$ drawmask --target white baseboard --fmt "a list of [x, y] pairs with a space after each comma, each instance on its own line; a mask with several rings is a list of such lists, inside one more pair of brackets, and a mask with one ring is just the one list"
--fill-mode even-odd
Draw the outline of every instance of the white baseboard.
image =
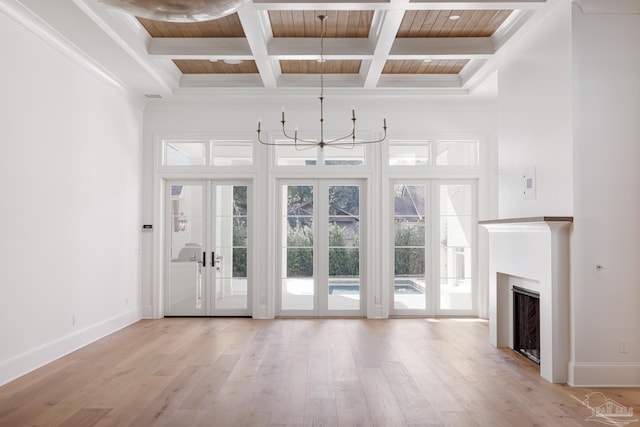
[[5, 384], [42, 366], [129, 325], [138, 321], [140, 317], [137, 310], [131, 310], [57, 339], [39, 346], [0, 362], [0, 385]]
[[143, 306], [142, 307], [142, 318], [145, 319], [152, 319], [154, 318], [153, 313], [153, 307], [150, 305], [145, 305]]
[[569, 363], [569, 375], [568, 384], [573, 387], [636, 387], [640, 386], [640, 364], [616, 364], [594, 363]]

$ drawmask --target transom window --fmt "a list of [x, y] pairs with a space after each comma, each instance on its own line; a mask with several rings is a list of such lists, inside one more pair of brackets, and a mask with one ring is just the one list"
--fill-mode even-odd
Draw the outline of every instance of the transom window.
[[[327, 147], [320, 149], [315, 146], [301, 148], [289, 145], [275, 146], [275, 162], [277, 166], [316, 166], [320, 165], [331, 166], [360, 166], [365, 165], [365, 146], [356, 144], [352, 147], [348, 146], [334, 147]], [[279, 143], [288, 143], [291, 141], [276, 141]]]
[[253, 141], [249, 140], [229, 140], [196, 139], [192, 140], [163, 140], [162, 145], [162, 158], [161, 162], [162, 166], [214, 166], [218, 167], [241, 166], [252, 166], [254, 162]]
[[433, 140], [424, 139], [426, 140], [391, 140], [388, 145], [388, 166], [394, 166], [479, 166], [479, 142], [477, 139]]

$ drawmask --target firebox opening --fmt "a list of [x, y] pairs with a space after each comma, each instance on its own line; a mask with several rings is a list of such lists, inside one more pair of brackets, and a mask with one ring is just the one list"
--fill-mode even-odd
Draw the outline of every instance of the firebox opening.
[[540, 322], [539, 299], [539, 293], [513, 286], [513, 307], [514, 337], [513, 346], [514, 350], [523, 355], [538, 365], [540, 364]]

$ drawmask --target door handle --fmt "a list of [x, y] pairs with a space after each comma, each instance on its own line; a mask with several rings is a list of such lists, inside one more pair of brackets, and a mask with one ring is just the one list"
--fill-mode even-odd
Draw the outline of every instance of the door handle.
[[206, 267], [206, 252], [203, 251], [202, 256], [202, 266], [205, 267]]
[[214, 251], [212, 251], [211, 254], [211, 267], [215, 267], [218, 272], [220, 272], [220, 268], [219, 263], [222, 258], [221, 256], [216, 257]]

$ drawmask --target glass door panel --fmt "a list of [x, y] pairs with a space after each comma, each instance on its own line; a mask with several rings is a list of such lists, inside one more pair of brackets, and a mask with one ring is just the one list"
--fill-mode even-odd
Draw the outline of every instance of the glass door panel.
[[393, 308], [397, 311], [409, 310], [418, 311], [425, 311], [427, 307], [426, 265], [428, 236], [427, 231], [427, 194], [425, 185], [417, 185], [397, 184], [393, 186], [394, 208], [394, 267]]
[[215, 281], [215, 290], [211, 304], [214, 310], [242, 310], [248, 308], [247, 257], [248, 224], [247, 217], [247, 193], [248, 189], [246, 185], [238, 185], [227, 184], [215, 186], [215, 227], [214, 231], [215, 241], [214, 250], [212, 254], [212, 268]]
[[343, 186], [339, 185], [330, 185], [328, 189], [328, 204], [329, 208], [328, 223], [328, 267], [327, 306], [328, 310], [361, 310], [360, 261], [360, 187], [356, 185]]
[[308, 311], [315, 309], [314, 249], [314, 185], [283, 185], [281, 196], [281, 270], [281, 310]]
[[167, 234], [165, 273], [164, 314], [168, 316], [242, 316], [251, 314], [251, 289], [249, 271], [250, 261], [249, 257], [250, 227], [249, 215], [250, 185], [242, 182], [226, 183], [205, 180], [196, 182], [175, 181], [167, 183]]
[[204, 202], [204, 182], [195, 184], [170, 184], [169, 189], [169, 245], [167, 265], [165, 280], [165, 314], [172, 315], [205, 315], [203, 280], [203, 262], [205, 229]]
[[473, 217], [473, 188], [471, 184], [442, 184], [440, 190], [440, 310], [472, 310], [472, 248], [474, 224]]

